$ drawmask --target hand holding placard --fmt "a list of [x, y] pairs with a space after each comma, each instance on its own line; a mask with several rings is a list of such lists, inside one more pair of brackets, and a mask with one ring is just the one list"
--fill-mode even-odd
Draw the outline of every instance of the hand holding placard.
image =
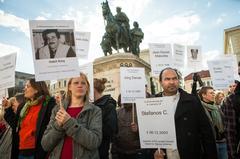
[[162, 151], [159, 147], [159, 149], [155, 151], [154, 155], [154, 159], [164, 159], [165, 153], [163, 151], [163, 149]]

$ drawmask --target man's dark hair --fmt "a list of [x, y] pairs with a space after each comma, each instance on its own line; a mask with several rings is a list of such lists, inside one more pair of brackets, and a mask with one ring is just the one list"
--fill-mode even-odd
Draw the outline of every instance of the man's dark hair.
[[180, 77], [178, 71], [175, 69], [170, 67], [166, 67], [168, 68], [165, 68], [160, 72], [159, 77], [159, 81], [162, 81], [162, 75], [165, 70], [172, 70], [176, 72], [178, 79], [180, 79]]
[[42, 33], [42, 37], [44, 40], [45, 42], [47, 39], [46, 35], [50, 33], [55, 33], [58, 39], [60, 38], [60, 34], [57, 29], [46, 29], [48, 30], [44, 30]]
[[203, 100], [203, 94], [206, 94], [209, 89], [213, 89], [214, 91], [213, 87], [207, 86], [205, 86], [200, 89], [198, 94], [201, 100]]

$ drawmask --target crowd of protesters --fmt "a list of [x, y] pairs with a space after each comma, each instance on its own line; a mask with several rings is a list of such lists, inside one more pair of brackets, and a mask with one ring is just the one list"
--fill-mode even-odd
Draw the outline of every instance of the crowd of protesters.
[[26, 83], [23, 93], [17, 93], [14, 97], [2, 99], [2, 106], [0, 110], [0, 158], [7, 159], [68, 159], [175, 159], [240, 159], [240, 82], [238, 81], [231, 85], [227, 94], [222, 91], [215, 91], [212, 87], [206, 86], [200, 83], [201, 89], [197, 90], [197, 82], [202, 82], [197, 73], [194, 74], [193, 81], [192, 93], [190, 94], [180, 88], [180, 77], [178, 71], [172, 68], [165, 68], [159, 75], [159, 81], [164, 91], [152, 96], [146, 89], [146, 98], [169, 96], [174, 96], [174, 103], [172, 106], [174, 114], [177, 144], [177, 149], [141, 149], [136, 109], [135, 103], [121, 103], [121, 95], [119, 95], [118, 101], [114, 100], [110, 95], [103, 95], [105, 88], [106, 78], [94, 79], [94, 101], [91, 103], [89, 99], [90, 85], [86, 75], [82, 73], [77, 77], [69, 79], [66, 91], [61, 91], [53, 96], [50, 94], [45, 81], [35, 81], [35, 79], [29, 79]]

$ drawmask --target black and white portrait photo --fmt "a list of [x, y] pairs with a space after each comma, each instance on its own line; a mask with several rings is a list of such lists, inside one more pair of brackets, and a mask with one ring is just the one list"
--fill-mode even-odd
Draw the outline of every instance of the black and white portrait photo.
[[198, 49], [191, 49], [191, 58], [194, 60], [196, 60], [198, 56]]
[[76, 57], [75, 46], [74, 37], [74, 33], [73, 29], [47, 29], [41, 30], [37, 29], [33, 29], [32, 32], [34, 44], [35, 54], [35, 60], [44, 59], [62, 58], [71, 57]]

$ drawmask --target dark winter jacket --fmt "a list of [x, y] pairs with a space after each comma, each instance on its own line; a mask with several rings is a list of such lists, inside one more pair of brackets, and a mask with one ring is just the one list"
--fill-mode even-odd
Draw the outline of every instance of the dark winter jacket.
[[[217, 153], [214, 135], [211, 127], [210, 122], [199, 99], [195, 96], [187, 93], [181, 89], [179, 89], [180, 96], [174, 117], [175, 117], [175, 125], [177, 141], [177, 146], [179, 153], [181, 159], [217, 159]], [[157, 97], [161, 97], [163, 93], [160, 93], [155, 96]]]
[[103, 96], [94, 102], [94, 105], [98, 106], [102, 111], [102, 126], [103, 137], [102, 142], [99, 148], [99, 151], [100, 159], [104, 159], [108, 158], [108, 153], [110, 145], [110, 143], [114, 134], [116, 134], [118, 130], [117, 120], [116, 105], [116, 101], [109, 95], [105, 95]]
[[[39, 115], [37, 121], [35, 137], [36, 137], [36, 143], [34, 155], [34, 159], [43, 159], [46, 157], [47, 153], [48, 152], [44, 151], [41, 145], [41, 140], [44, 132], [49, 122], [52, 110], [55, 105], [55, 101], [54, 98], [51, 98], [46, 106], [42, 106], [40, 110]], [[21, 110], [18, 110], [16, 114], [13, 112], [11, 108], [5, 111], [4, 117], [7, 122], [16, 133], [17, 134], [13, 134], [12, 153], [13, 154], [11, 154], [13, 158], [17, 158], [19, 151], [19, 130], [21, 129], [17, 129], [17, 125], [19, 116], [19, 114]]]

